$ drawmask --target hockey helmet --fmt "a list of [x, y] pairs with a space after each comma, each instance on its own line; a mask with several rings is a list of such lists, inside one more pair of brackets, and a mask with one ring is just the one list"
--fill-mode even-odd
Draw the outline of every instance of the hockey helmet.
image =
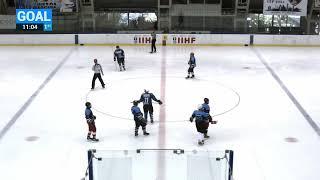
[[117, 49], [120, 48], [118, 44], [116, 47]]
[[138, 105], [138, 101], [135, 100], [132, 102], [134, 106], [137, 106]]
[[209, 99], [208, 98], [204, 98], [204, 102], [207, 104], [209, 104]]
[[144, 89], [144, 93], [149, 93], [149, 90]]
[[91, 108], [91, 103], [90, 102], [86, 102], [85, 105], [87, 108]]

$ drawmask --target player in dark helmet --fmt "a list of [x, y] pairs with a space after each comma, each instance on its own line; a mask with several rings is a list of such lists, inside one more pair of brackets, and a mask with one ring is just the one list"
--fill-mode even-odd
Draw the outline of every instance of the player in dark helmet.
[[[202, 105], [203, 112], [207, 113], [207, 115], [208, 119], [211, 124], [216, 124], [217, 122], [212, 120], [212, 118], [210, 114], [210, 113], [209, 99], [208, 98], [204, 98], [204, 103]], [[209, 138], [211, 137], [207, 135], [207, 132], [205, 132], [204, 135], [205, 138]]]
[[148, 113], [149, 111], [151, 122], [152, 124], [154, 120], [153, 117], [153, 109], [152, 100], [158, 102], [161, 106], [162, 102], [162, 101], [157, 99], [154, 95], [147, 90], [144, 90], [144, 93], [141, 95], [140, 100], [137, 101], [138, 103], [143, 102], [144, 118], [147, 122], [148, 117]]
[[195, 110], [190, 118], [190, 122], [194, 122], [193, 121], [195, 118], [195, 123], [198, 134], [199, 132], [198, 139], [198, 143], [199, 145], [203, 145], [204, 143], [204, 134], [208, 132], [207, 131], [209, 125], [208, 114], [203, 111], [204, 107], [203, 109], [202, 105], [199, 105], [197, 110]]
[[[95, 122], [96, 116], [94, 116], [91, 110], [91, 104], [90, 102], [86, 102], [85, 105], [86, 106], [85, 113], [85, 117], [88, 125], [89, 131], [88, 129], [87, 140], [98, 141], [99, 141], [96, 137], [96, 129]], [[91, 137], [92, 134], [92, 139]]]
[[196, 66], [196, 60], [193, 52], [190, 53], [190, 58], [188, 62], [189, 67], [188, 70], [188, 77], [187, 75], [186, 79], [190, 78], [194, 78], [195, 77], [194, 73], [194, 69]]
[[203, 107], [205, 112], [208, 113], [210, 113], [209, 100], [208, 98], [204, 98], [204, 103], [202, 104], [202, 108]]
[[118, 60], [116, 61], [118, 62], [120, 71], [125, 70], [126, 70], [125, 67], [125, 56], [123, 48], [122, 50], [117, 44], [116, 49], [114, 52], [114, 61]]
[[138, 101], [133, 101], [133, 106], [131, 107], [131, 111], [134, 117], [135, 125], [135, 136], [138, 136], [138, 132], [140, 125], [142, 128], [144, 136], [145, 135], [149, 135], [150, 134], [146, 131], [146, 127], [147, 123], [145, 119], [144, 120], [143, 115], [139, 107], [138, 106]]

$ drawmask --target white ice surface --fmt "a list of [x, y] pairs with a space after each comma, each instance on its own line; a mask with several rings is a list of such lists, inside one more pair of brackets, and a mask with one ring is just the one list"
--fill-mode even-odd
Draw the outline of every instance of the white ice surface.
[[[1, 110], [0, 129], [4, 128], [14, 115], [69, 52], [72, 51], [70, 57], [53, 78], [42, 90], [26, 110], [0, 141], [0, 178], [8, 180], [79, 179], [83, 176], [87, 163], [86, 151], [91, 148], [100, 149], [121, 149], [158, 148], [159, 123], [147, 126], [151, 136], [133, 138], [134, 124], [132, 120], [113, 118], [105, 114], [131, 119], [130, 111], [131, 101], [138, 98], [146, 87], [160, 98], [161, 61], [166, 60], [166, 98], [163, 102], [166, 107], [165, 140], [164, 147], [171, 148], [216, 150], [231, 149], [235, 151], [234, 168], [234, 179], [242, 180], [319, 180], [320, 143], [319, 137], [257, 57], [250, 47], [158, 47], [158, 54], [148, 54], [149, 47], [125, 47], [127, 72], [116, 72], [112, 55], [113, 47], [87, 47], [0, 47], [0, 106]], [[257, 49], [313, 119], [320, 125], [319, 100], [319, 48], [296, 48], [279, 47], [275, 48], [257, 48]], [[192, 112], [204, 97], [209, 97], [213, 115], [227, 110], [238, 102], [237, 92], [240, 96], [240, 104], [230, 112], [213, 118], [219, 121], [216, 126], [210, 126], [209, 133], [211, 139], [207, 141], [205, 146], [199, 148], [196, 142], [197, 135], [194, 125], [187, 121]], [[98, 138], [102, 141], [94, 144], [86, 142], [87, 127], [84, 117], [84, 104], [87, 98], [92, 102], [93, 107], [104, 113], [94, 112], [97, 117]], [[102, 91], [99, 81], [96, 82], [96, 91], [89, 92], [92, 76], [91, 67], [93, 58], [98, 58], [104, 69], [105, 75], [106, 89]], [[195, 52], [197, 63], [195, 80], [185, 80], [188, 58], [191, 51]], [[295, 143], [289, 143], [283, 140], [288, 137], [294, 137], [299, 140]], [[39, 136], [38, 141], [30, 142], [24, 139], [30, 136]], [[155, 120], [159, 121], [159, 106], [155, 104]]]

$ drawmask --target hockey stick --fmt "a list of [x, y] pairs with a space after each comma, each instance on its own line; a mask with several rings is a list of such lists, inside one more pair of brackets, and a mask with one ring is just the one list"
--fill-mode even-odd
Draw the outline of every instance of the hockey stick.
[[115, 66], [115, 70], [118, 71], [119, 71], [118, 68], [117, 62], [115, 60], [114, 62]]

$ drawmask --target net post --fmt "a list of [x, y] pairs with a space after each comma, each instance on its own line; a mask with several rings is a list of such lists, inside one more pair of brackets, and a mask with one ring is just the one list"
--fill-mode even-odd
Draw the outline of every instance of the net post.
[[234, 152], [233, 150], [226, 150], [226, 153], [230, 154], [229, 155], [228, 161], [229, 167], [228, 180], [232, 180], [233, 178], [233, 166]]
[[89, 177], [89, 180], [93, 180], [93, 171], [92, 160], [94, 157], [94, 150], [90, 150], [92, 149], [88, 150], [87, 154], [88, 156], [88, 167], [89, 175], [88, 173]]

